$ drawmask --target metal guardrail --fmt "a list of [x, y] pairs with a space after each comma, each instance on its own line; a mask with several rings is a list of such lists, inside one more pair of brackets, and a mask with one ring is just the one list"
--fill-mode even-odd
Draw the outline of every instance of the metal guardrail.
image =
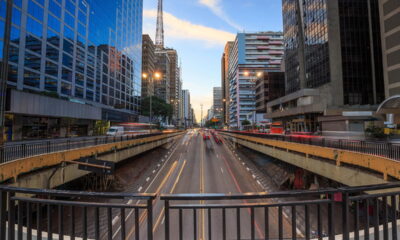
[[364, 153], [377, 156], [381, 156], [396, 160], [400, 160], [400, 145], [395, 145], [391, 143], [387, 142], [359, 141], [361, 140], [334, 139], [319, 137], [296, 136], [286, 135], [263, 134], [259, 133], [251, 133], [236, 131], [223, 131], [225, 132], [248, 136], [257, 137], [266, 139], [275, 140], [298, 143], [332, 148], [340, 149]]
[[8, 162], [14, 160], [38, 155], [51, 153], [61, 151], [76, 149], [104, 144], [112, 143], [144, 138], [160, 135], [164, 133], [152, 133], [154, 134], [135, 135], [131, 135], [115, 137], [105, 136], [92, 137], [82, 138], [57, 139], [38, 141], [34, 141], [26, 143], [14, 143], [7, 145], [3, 146], [0, 150], [0, 164]]
[[[161, 195], [161, 199], [165, 201], [165, 239], [169, 240], [172, 231], [171, 222], [178, 222], [177, 228], [179, 239], [184, 239], [184, 232], [192, 231], [195, 240], [199, 229], [197, 221], [198, 211], [205, 211], [207, 239], [227, 239], [227, 233], [230, 233], [230, 238], [243, 239], [243, 234], [244, 226], [250, 226], [250, 239], [256, 239], [256, 227], [260, 230], [258, 223], [262, 224], [262, 239], [327, 239], [332, 240], [341, 235], [341, 239], [350, 240], [350, 231], [356, 240], [360, 239], [360, 232], [364, 232], [364, 239], [370, 239], [370, 228], [373, 228], [374, 239], [378, 239], [382, 232], [380, 228], [383, 224], [383, 232], [384, 239], [397, 239], [398, 235], [396, 221], [399, 217], [399, 192], [400, 183], [352, 188], [331, 189], [316, 191], [298, 191], [269, 193], [252, 193], [236, 195], [218, 194], [191, 194]], [[364, 192], [378, 190], [390, 190], [393, 192], [369, 195]], [[193, 225], [189, 224], [187, 217], [183, 223], [183, 215], [189, 212], [192, 216]], [[228, 216], [232, 216], [234, 224], [227, 226]], [[277, 225], [277, 232], [272, 232], [271, 225]], [[217, 217], [222, 220], [222, 225], [214, 222]], [[289, 226], [284, 225], [284, 216], [286, 216]], [[389, 221], [393, 227], [389, 230], [388, 225]], [[171, 220], [171, 216], [177, 216], [177, 219]], [[244, 214], [251, 215], [247, 219]], [[301, 222], [304, 226], [298, 226]]]
[[[371, 239], [380, 239], [378, 235], [383, 235], [383, 239], [397, 239], [398, 233], [397, 224], [400, 208], [400, 183], [310, 191], [302, 190], [270, 193], [220, 194], [166, 194], [160, 196], [165, 204], [165, 239], [171, 239], [172, 230], [177, 230], [175, 239], [188, 239], [184, 232], [192, 231], [193, 239], [198, 239], [197, 233], [201, 231], [199, 224], [201, 220], [199, 211], [203, 211], [205, 240], [234, 238], [241, 239], [255, 239], [261, 234], [261, 238], [266, 239], [343, 239]], [[133, 232], [136, 240], [144, 236], [139, 233], [141, 222], [147, 222], [146, 239], [153, 240], [153, 204], [156, 194], [102, 193], [34, 189], [24, 189], [4, 186], [0, 186], [0, 239], [10, 240], [21, 239], [42, 239], [42, 237], [63, 239], [63, 236], [86, 239], [125, 239], [127, 231]], [[380, 191], [385, 193], [366, 194], [374, 191]], [[250, 237], [244, 236], [246, 231]]]
[[[11, 240], [18, 239], [42, 239], [44, 231], [48, 239], [53, 239], [55, 233], [59, 239], [63, 239], [63, 236], [70, 236], [71, 240], [77, 237], [84, 239], [126, 239], [126, 230], [134, 228], [135, 239], [139, 239], [139, 224], [147, 219], [147, 239], [151, 240], [153, 236], [152, 228], [153, 224], [152, 211], [155, 194], [106, 193], [81, 192], [52, 190], [28, 189], [0, 186], [0, 239], [6, 239]], [[27, 194], [36, 196], [34, 197], [23, 197]], [[144, 203], [130, 203], [134, 200]], [[104, 202], [105, 199], [112, 200], [112, 202]], [[33, 235], [33, 228], [35, 231]]]

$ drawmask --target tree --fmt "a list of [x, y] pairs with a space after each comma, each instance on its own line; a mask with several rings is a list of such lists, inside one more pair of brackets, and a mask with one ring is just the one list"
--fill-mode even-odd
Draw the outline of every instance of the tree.
[[246, 119], [241, 122], [242, 126], [246, 126], [251, 125], [251, 122], [248, 120]]
[[[160, 117], [164, 119], [171, 118], [173, 114], [173, 108], [171, 104], [167, 104], [164, 100], [153, 96], [152, 99], [152, 116], [155, 117]], [[143, 116], [150, 116], [150, 97], [145, 97], [147, 98], [142, 99], [141, 111]]]

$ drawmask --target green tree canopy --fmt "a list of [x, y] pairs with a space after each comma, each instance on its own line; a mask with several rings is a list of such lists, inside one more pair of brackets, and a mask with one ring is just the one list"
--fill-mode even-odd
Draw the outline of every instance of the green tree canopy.
[[[165, 102], [164, 100], [154, 96], [152, 98], [152, 115], [158, 117], [167, 118], [171, 118], [173, 113], [173, 109], [172, 105]], [[141, 111], [143, 116], [150, 116], [150, 97], [147, 97], [142, 99]]]
[[247, 120], [244, 120], [240, 123], [242, 123], [242, 127], [243, 126], [251, 125], [251, 122], [250, 121], [246, 119]]

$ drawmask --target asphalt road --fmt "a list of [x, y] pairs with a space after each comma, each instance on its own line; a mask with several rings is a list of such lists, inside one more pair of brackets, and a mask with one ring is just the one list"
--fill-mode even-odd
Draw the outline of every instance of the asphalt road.
[[[263, 192], [263, 190], [250, 173], [230, 151], [225, 144], [217, 145], [213, 139], [204, 141], [201, 135], [194, 131], [188, 131], [171, 150], [162, 160], [162, 164], [155, 173], [153, 170], [153, 177], [147, 177], [143, 185], [138, 188], [144, 192], [161, 194], [196, 193], [234, 193]], [[213, 209], [211, 213], [211, 233], [209, 227], [207, 210], [197, 210], [195, 217], [192, 209], [183, 211], [183, 239], [209, 239], [209, 233], [213, 239], [222, 239], [223, 217], [221, 209]], [[153, 231], [154, 239], [164, 239], [165, 235], [164, 202], [156, 198], [153, 204]], [[236, 239], [237, 230], [236, 209], [226, 209], [226, 233], [227, 239]], [[241, 239], [250, 239], [250, 209], [242, 209], [240, 213]], [[255, 233], [257, 239], [264, 239], [265, 224], [264, 219], [264, 209], [255, 209]], [[170, 239], [179, 239], [178, 210], [172, 210], [170, 217]], [[270, 238], [276, 238], [278, 233], [277, 211], [271, 210], [269, 216], [269, 226]], [[140, 239], [147, 239], [146, 211], [140, 213]], [[127, 216], [127, 239], [134, 239], [135, 231], [133, 223], [133, 213], [130, 220]], [[284, 232], [291, 232], [288, 220], [284, 219]], [[119, 238], [118, 229], [114, 235], [115, 239]], [[202, 202], [197, 201], [193, 202], [179, 202], [197, 204]], [[224, 201], [221, 203], [238, 203], [231, 201]], [[196, 218], [196, 226], [194, 226], [194, 218]], [[114, 221], [117, 226], [118, 221]]]

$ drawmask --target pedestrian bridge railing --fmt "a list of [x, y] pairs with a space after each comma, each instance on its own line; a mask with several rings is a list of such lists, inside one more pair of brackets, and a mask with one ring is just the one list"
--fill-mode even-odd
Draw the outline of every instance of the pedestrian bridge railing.
[[256, 137], [266, 139], [297, 143], [318, 146], [339, 149], [352, 151], [362, 153], [378, 156], [380, 156], [396, 160], [400, 160], [400, 145], [393, 144], [389, 142], [385, 141], [373, 141], [359, 140], [337, 139], [323, 137], [319, 136], [307, 135], [286, 135], [274, 134], [256, 133], [237, 131], [220, 131], [222, 132], [238, 134], [239, 135]]
[[84, 137], [75, 138], [53, 139], [34, 140], [34, 141], [10, 143], [5, 144], [0, 150], [0, 154], [1, 158], [0, 164], [8, 162], [14, 160], [19, 159], [45, 154], [49, 154], [55, 152], [70, 150], [110, 143], [127, 141], [131, 140], [144, 138], [154, 136], [162, 135], [162, 133], [153, 133], [151, 134], [134, 135], [116, 136], [106, 136]]
[[[304, 239], [398, 239], [398, 228], [399, 212], [400, 182], [390, 184], [309, 191], [303, 190], [269, 193], [224, 194], [176, 194], [159, 196], [164, 203], [164, 239]], [[100, 193], [50, 190], [28, 189], [0, 186], [0, 238], [9, 240], [20, 239], [41, 239], [45, 236], [49, 239], [65, 236], [72, 239], [125, 239], [128, 232], [133, 233], [134, 239], [153, 239], [153, 204], [156, 194]], [[146, 230], [145, 234], [139, 232]]]

